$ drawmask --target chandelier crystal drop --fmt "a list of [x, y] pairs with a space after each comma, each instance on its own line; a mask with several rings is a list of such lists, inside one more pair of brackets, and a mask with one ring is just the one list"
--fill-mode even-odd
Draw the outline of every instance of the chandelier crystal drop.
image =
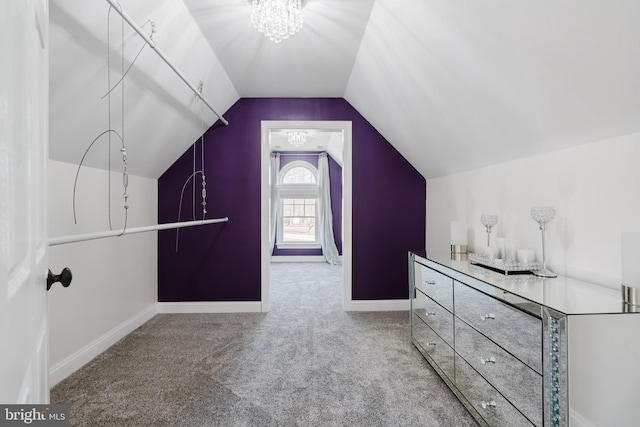
[[306, 132], [301, 132], [295, 131], [293, 132], [288, 132], [287, 135], [289, 144], [291, 144], [294, 148], [298, 148], [302, 146], [306, 143]]
[[302, 0], [251, 0], [251, 21], [255, 28], [271, 40], [278, 43], [299, 31], [302, 27], [303, 20], [301, 11], [302, 7]]

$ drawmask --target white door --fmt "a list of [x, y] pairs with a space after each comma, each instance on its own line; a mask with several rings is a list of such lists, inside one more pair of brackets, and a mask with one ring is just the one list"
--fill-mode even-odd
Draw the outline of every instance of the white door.
[[0, 403], [49, 403], [48, 374], [48, 323], [46, 287], [47, 255], [45, 204], [46, 195], [45, 188], [48, 130], [48, 0], [0, 0], [0, 9]]

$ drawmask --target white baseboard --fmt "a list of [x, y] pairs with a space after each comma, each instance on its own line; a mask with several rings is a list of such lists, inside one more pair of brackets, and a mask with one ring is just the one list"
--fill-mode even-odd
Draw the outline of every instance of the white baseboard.
[[[53, 387], [72, 374], [117, 342], [145, 323], [159, 313], [226, 313], [261, 312], [262, 305], [261, 301], [238, 301], [236, 302], [159, 302], [126, 321], [50, 368], [49, 377], [49, 386]], [[346, 311], [409, 311], [409, 300], [357, 300], [351, 302], [345, 307]], [[583, 424], [584, 427], [592, 427], [588, 424]]]
[[239, 301], [237, 302], [159, 302], [157, 305], [157, 313], [232, 313], [255, 312], [261, 312], [261, 301]]
[[408, 311], [410, 308], [410, 303], [409, 298], [405, 300], [353, 300], [345, 305], [345, 311]]
[[276, 263], [290, 263], [319, 262], [326, 262], [324, 256], [320, 255], [314, 256], [271, 256], [271, 262]]
[[69, 376], [120, 340], [155, 316], [157, 312], [157, 306], [154, 305], [116, 327], [76, 352], [50, 368], [49, 377], [49, 384], [51, 388]]

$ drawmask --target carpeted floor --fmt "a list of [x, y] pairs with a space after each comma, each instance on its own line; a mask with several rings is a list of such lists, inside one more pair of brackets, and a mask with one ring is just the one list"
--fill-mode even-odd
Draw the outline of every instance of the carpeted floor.
[[392, 426], [475, 426], [473, 419], [410, 343], [408, 312], [344, 313], [341, 307], [342, 284], [340, 267], [317, 263], [272, 265], [271, 293], [272, 311], [268, 313], [236, 314], [168, 314], [158, 315], [51, 390], [51, 402], [71, 404], [71, 425], [108, 426]]

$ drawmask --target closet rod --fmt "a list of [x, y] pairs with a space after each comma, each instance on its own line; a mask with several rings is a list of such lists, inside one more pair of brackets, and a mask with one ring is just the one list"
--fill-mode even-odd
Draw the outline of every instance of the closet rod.
[[228, 217], [214, 219], [178, 222], [139, 227], [135, 228], [129, 228], [124, 230], [114, 230], [82, 234], [77, 235], [61, 236], [48, 239], [48, 245], [53, 246], [83, 241], [92, 240], [144, 232], [179, 228], [219, 223], [228, 222]]
[[169, 60], [164, 54], [156, 45], [154, 41], [145, 35], [143, 31], [122, 8], [121, 5], [114, 0], [106, 0], [122, 17], [145, 41], [158, 55], [182, 80], [207, 107], [226, 125], [228, 125], [228, 121], [215, 111], [213, 107], [209, 104], [199, 92], [186, 78]]

